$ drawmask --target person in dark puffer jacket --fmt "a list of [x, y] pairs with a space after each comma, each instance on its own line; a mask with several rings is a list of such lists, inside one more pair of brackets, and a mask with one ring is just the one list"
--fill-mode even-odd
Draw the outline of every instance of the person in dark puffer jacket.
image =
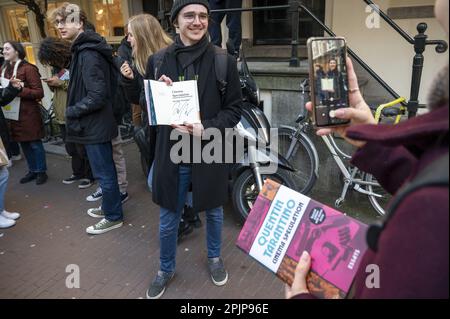
[[68, 100], [66, 114], [67, 142], [84, 144], [94, 177], [99, 183], [103, 193], [102, 206], [98, 208], [89, 209], [87, 214], [95, 218], [101, 218], [100, 222], [87, 228], [86, 232], [90, 234], [101, 234], [123, 226], [123, 214], [120, 193], [114, 161], [111, 141], [118, 135], [118, 128], [113, 114], [112, 101], [114, 89], [118, 85], [114, 70], [112, 48], [107, 43], [104, 38], [90, 29], [85, 29], [89, 24], [85, 13], [75, 4], [65, 3], [53, 12], [52, 19], [62, 38], [72, 42], [72, 56], [70, 68], [70, 81], [68, 91]]

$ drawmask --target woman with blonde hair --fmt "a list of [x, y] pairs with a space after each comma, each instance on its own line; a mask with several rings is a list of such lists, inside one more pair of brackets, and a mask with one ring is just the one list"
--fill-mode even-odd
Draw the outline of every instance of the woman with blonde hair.
[[[157, 19], [153, 16], [149, 14], [140, 14], [130, 18], [128, 24], [128, 41], [132, 48], [132, 56], [134, 61], [134, 65], [136, 69], [141, 76], [145, 75], [145, 70], [149, 57], [158, 51], [172, 44], [172, 40], [163, 29]], [[124, 73], [122, 72], [125, 77], [130, 78], [129, 73]], [[126, 71], [130, 71], [127, 68]]]
[[[127, 39], [132, 49], [132, 54], [133, 62], [131, 66], [128, 61], [124, 61], [121, 67], [121, 84], [124, 89], [126, 96], [129, 101], [139, 101], [139, 93], [143, 90], [144, 76], [149, 58], [156, 52], [169, 46], [173, 41], [162, 28], [158, 20], [153, 16], [149, 14], [140, 14], [130, 18], [127, 26], [128, 32]], [[137, 104], [132, 104], [137, 108], [140, 117], [142, 112], [146, 113], [146, 109]], [[149, 166], [153, 161], [153, 153], [148, 160]], [[150, 137], [147, 129], [146, 133], [147, 141]], [[142, 125], [145, 125], [145, 120], [141, 120]], [[132, 117], [135, 118], [135, 113]]]
[[[168, 46], [172, 43], [171, 39], [162, 28], [158, 20], [153, 16], [149, 14], [140, 14], [130, 18], [127, 27], [128, 31], [127, 40], [131, 46], [133, 62], [132, 66], [130, 66], [129, 61], [125, 61], [121, 69], [122, 75], [125, 77], [123, 85], [126, 89], [130, 85], [141, 85], [149, 57], [158, 51]], [[138, 105], [132, 104], [133, 122], [135, 126], [141, 126], [142, 124], [141, 107]]]

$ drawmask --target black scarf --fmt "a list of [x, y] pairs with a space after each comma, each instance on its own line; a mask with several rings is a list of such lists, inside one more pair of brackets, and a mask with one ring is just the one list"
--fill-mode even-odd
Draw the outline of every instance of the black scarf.
[[194, 80], [199, 71], [194, 68], [199, 66], [199, 62], [201, 58], [207, 50], [210, 43], [206, 35], [202, 38], [199, 42], [192, 46], [185, 46], [181, 40], [180, 36], [178, 35], [175, 40], [175, 54], [178, 66], [179, 71], [179, 75], [184, 76], [184, 80]]

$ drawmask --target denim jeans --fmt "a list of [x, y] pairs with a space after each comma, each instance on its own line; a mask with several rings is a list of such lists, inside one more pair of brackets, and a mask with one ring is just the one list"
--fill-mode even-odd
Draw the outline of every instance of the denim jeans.
[[27, 162], [29, 171], [33, 173], [43, 173], [47, 171], [46, 159], [45, 150], [43, 144], [41, 140], [26, 142], [20, 142], [21, 146]]
[[[239, 52], [242, 41], [241, 12], [237, 12], [235, 13], [212, 13], [211, 18], [212, 20], [210, 24], [209, 31], [211, 38], [211, 42], [215, 45], [221, 47], [222, 45], [222, 41], [221, 24], [226, 14], [227, 18], [226, 23], [229, 30], [229, 36], [234, 46], [236, 51]], [[212, 10], [226, 9], [233, 8], [242, 8], [242, 0], [210, 0], [209, 2]]]
[[123, 220], [123, 215], [122, 206], [116, 171], [112, 151], [112, 144], [110, 143], [96, 144], [89, 144], [85, 145], [86, 152], [88, 156], [94, 178], [99, 182], [103, 194], [102, 199], [102, 209], [105, 214], [105, 218], [110, 221], [116, 221]]
[[4, 199], [6, 191], [9, 174], [8, 170], [6, 166], [2, 167], [0, 167], [0, 213], [4, 211], [5, 209], [4, 203]]
[[[176, 254], [178, 229], [182, 214], [185, 201], [191, 182], [192, 171], [191, 167], [180, 165], [179, 170], [178, 195], [178, 205], [176, 213], [162, 207], [160, 209], [160, 271], [171, 273], [175, 271], [176, 263]], [[207, 225], [207, 244], [208, 258], [220, 257], [221, 253], [223, 218], [223, 208], [220, 207], [206, 211]]]

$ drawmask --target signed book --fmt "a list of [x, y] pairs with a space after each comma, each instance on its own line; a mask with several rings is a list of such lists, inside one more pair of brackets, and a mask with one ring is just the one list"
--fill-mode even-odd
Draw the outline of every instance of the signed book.
[[345, 298], [349, 291], [363, 256], [367, 249], [365, 237], [367, 229], [366, 225], [333, 209], [273, 181], [267, 180], [261, 192], [250, 213], [237, 241], [237, 246], [274, 273], [285, 282], [292, 285], [297, 264], [303, 252], [308, 251], [312, 258], [312, 267], [307, 279], [309, 291], [318, 298], [339, 299]]
[[201, 123], [197, 81], [187, 81], [175, 82], [170, 86], [163, 82], [148, 80], [144, 80], [145, 93], [149, 118], [149, 123], [151, 126], [162, 125], [182, 125], [186, 123], [192, 124]]

